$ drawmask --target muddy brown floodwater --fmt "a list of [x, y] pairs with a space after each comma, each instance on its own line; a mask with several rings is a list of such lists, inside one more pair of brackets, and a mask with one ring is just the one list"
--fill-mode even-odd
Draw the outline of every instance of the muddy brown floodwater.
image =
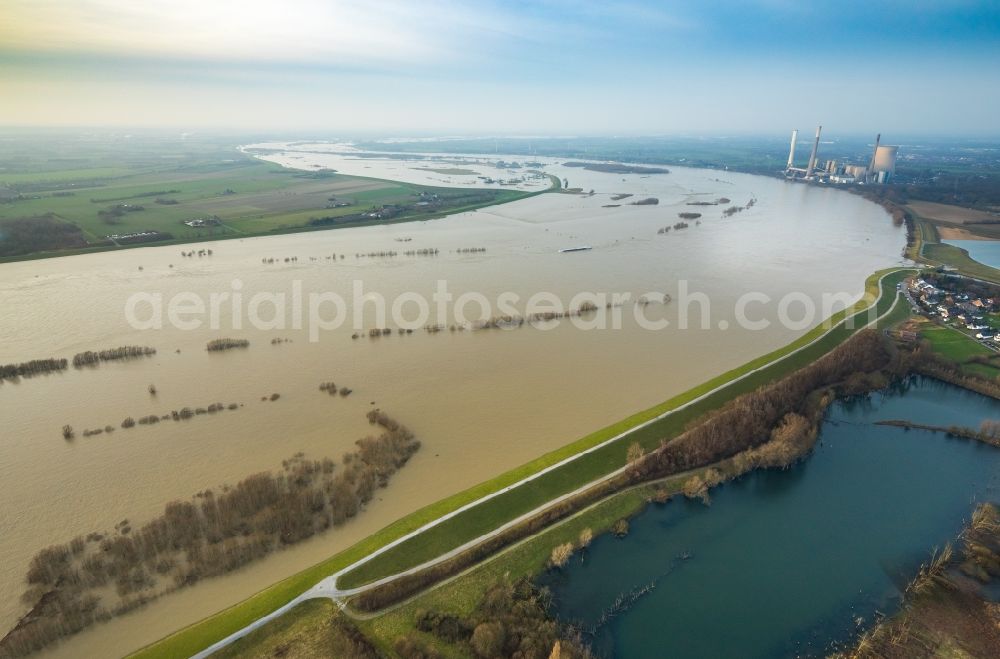
[[[19, 599], [28, 560], [40, 548], [129, 519], [135, 527], [158, 512], [166, 502], [270, 468], [299, 451], [311, 457], [338, 457], [370, 429], [363, 416], [373, 402], [416, 431], [424, 447], [360, 517], [349, 523], [224, 578], [212, 579], [84, 633], [46, 653], [54, 657], [123, 655], [229, 605], [345, 547], [417, 508], [464, 489], [669, 397], [796, 338], [805, 328], [740, 329], [733, 320], [734, 301], [745, 291], [761, 291], [774, 299], [797, 291], [814, 300], [839, 291], [857, 299], [870, 272], [899, 262], [905, 235], [880, 207], [848, 193], [741, 174], [680, 168], [661, 175], [614, 175], [563, 167], [549, 160], [546, 170], [595, 195], [550, 194], [433, 221], [216, 242], [204, 246], [156, 247], [0, 265], [0, 364], [131, 344], [154, 346], [155, 357], [0, 384], [0, 538], [0, 627], [8, 630], [25, 611]], [[136, 330], [124, 318], [125, 301], [137, 291], [161, 294], [231, 292], [238, 278], [245, 300], [257, 292], [334, 291], [349, 299], [354, 281], [390, 300], [406, 290], [429, 296], [443, 279], [455, 295], [478, 291], [491, 300], [507, 290], [525, 298], [546, 290], [567, 301], [579, 292], [670, 292], [674, 303], [644, 307], [650, 318], [676, 320], [680, 280], [711, 298], [711, 328], [650, 330], [639, 327], [626, 303], [622, 329], [584, 331], [564, 322], [553, 328], [429, 333], [352, 340], [350, 324], [309, 341], [307, 329], [180, 329]], [[245, 404], [240, 410], [84, 438], [79, 432], [139, 416], [216, 402]], [[691, 201], [723, 197], [754, 207], [724, 218], [721, 207], [699, 207], [702, 224], [658, 236]], [[204, 343], [220, 336], [250, 339], [249, 349], [208, 354]], [[601, 207], [621, 193], [660, 199], [656, 206]], [[316, 387], [328, 380], [355, 389], [352, 397], [332, 399]], [[212, 257], [181, 258], [181, 250], [211, 247]], [[775, 305], [756, 305], [752, 316], [775, 319]], [[402, 251], [438, 248], [436, 257], [404, 256]], [[398, 251], [395, 258], [354, 258], [371, 251]], [[78, 430], [71, 443], [60, 437], [64, 423]], [[560, 254], [558, 249], [589, 244], [591, 251]], [[378, 166], [366, 161], [365, 173], [378, 176]], [[273, 403], [259, 400], [275, 391], [282, 396]], [[368, 305], [365, 328], [377, 324]], [[486, 252], [457, 253], [468, 247], [486, 247]], [[308, 153], [295, 166], [309, 167]], [[293, 342], [271, 345], [277, 336]]]

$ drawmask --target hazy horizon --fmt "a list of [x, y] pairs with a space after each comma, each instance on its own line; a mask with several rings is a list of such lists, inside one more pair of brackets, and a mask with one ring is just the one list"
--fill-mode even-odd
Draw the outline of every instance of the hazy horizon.
[[849, 135], [878, 131], [917, 135], [995, 134], [994, 109], [1000, 105], [1000, 5], [970, 1], [813, 4], [767, 0], [716, 3], [706, 8], [695, 2], [583, 4], [553, 0], [538, 3], [378, 2], [299, 0], [288, 3], [168, 0], [131, 3], [120, 0], [11, 0], [0, 28], [0, 83], [5, 91], [0, 126], [151, 127], [418, 135], [510, 135], [771, 134], [795, 127], [808, 133], [818, 122]]

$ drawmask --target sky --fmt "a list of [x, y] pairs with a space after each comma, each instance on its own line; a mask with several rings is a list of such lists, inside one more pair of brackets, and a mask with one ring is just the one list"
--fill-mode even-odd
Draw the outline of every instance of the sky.
[[881, 131], [914, 134], [1000, 135], [1000, 1], [948, 0], [735, 0], [596, 2], [567, 0], [4, 0], [0, 21], [0, 126], [101, 126], [211, 128], [414, 135], [590, 135], [768, 133], [823, 123], [845, 133]]

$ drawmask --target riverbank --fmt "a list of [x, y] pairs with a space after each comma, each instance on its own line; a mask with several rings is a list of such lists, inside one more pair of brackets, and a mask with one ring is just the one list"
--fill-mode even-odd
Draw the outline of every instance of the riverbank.
[[0, 242], [0, 263], [15, 262], [147, 247], [171, 246], [343, 228], [393, 224], [434, 219], [527, 198], [559, 189], [561, 183], [553, 176], [547, 189], [531, 191], [509, 189], [437, 187], [326, 171], [299, 171], [244, 156], [241, 160], [210, 166], [199, 162], [165, 170], [126, 169], [107, 179], [64, 182], [58, 178], [21, 181], [26, 193], [0, 205], [0, 229], [7, 229], [6, 242]]
[[[896, 286], [909, 271], [895, 270], [875, 274], [866, 281], [866, 299], [832, 318], [833, 329], [821, 325], [786, 347], [752, 361], [679, 396], [586, 437], [501, 476], [407, 516], [351, 548], [314, 567], [269, 588], [246, 601], [138, 652], [137, 656], [160, 657], [190, 655], [235, 632], [297, 596], [328, 575], [333, 574], [439, 518], [581, 453], [581, 458], [570, 460], [565, 471], [551, 470], [531, 480], [531, 488], [514, 488], [490, 499], [481, 507], [474, 507], [476, 513], [483, 512], [487, 522], [457, 515], [434, 527], [433, 550], [447, 551], [481, 528], [487, 530], [595, 478], [624, 463], [627, 444], [636, 441], [650, 449], [656, 447], [662, 437], [679, 433], [688, 422], [732, 399], [810, 363], [850, 337], [858, 328], [847, 329], [843, 320], [873, 305], [876, 317], [892, 311], [897, 301]], [[399, 564], [396, 557], [413, 562], [403, 554], [389, 554], [390, 562], [374, 565], [390, 572]], [[471, 520], [471, 532], [452, 520]], [[624, 433], [638, 426], [624, 442]]]
[[[933, 267], [950, 267], [956, 269], [959, 273], [994, 283], [1000, 283], [1000, 270], [970, 258], [968, 250], [942, 242], [941, 227], [954, 228], [920, 214], [919, 209], [925, 207], [914, 204], [906, 206], [914, 228], [914, 238], [908, 251], [910, 257]], [[966, 210], [955, 206], [956, 212]], [[993, 239], [991, 236], [983, 239]]]
[[[494, 583], [516, 583], [520, 577], [532, 577], [551, 568], [553, 548], [566, 545], [573, 548], [570, 567], [580, 561], [589, 562], [589, 541], [617, 529], [626, 520], [653, 503], [661, 504], [682, 492], [693, 497], [707, 496], [691, 486], [692, 475], [684, 474], [630, 488], [596, 504], [493, 557], [443, 584], [375, 616], [365, 615], [354, 622], [368, 637], [389, 653], [400, 637], [414, 643], [424, 643], [448, 656], [460, 656], [453, 642], [427, 634], [419, 621], [430, 611], [436, 615], [465, 617], [476, 611], [485, 588]], [[695, 474], [711, 487], [745, 472], [747, 461], [734, 459], [706, 467]], [[295, 642], [274, 629], [263, 628], [229, 648], [230, 653], [252, 652], [262, 643], [273, 645], [277, 636], [284, 642]], [[288, 614], [293, 620], [314, 615], [310, 609], [298, 607]], [[802, 455], [801, 451], [776, 453], [792, 459]], [[832, 478], [839, 482], [843, 469], [834, 469]], [[695, 551], [694, 562], [704, 558]], [[604, 542], [618, 542], [605, 536]], [[890, 446], [900, 446], [894, 438]], [[672, 503], [671, 508], [684, 504]], [[863, 404], [855, 409], [865, 410]], [[745, 492], [738, 497], [750, 496]]]
[[906, 659], [937, 656], [990, 657], [1000, 654], [1000, 609], [990, 591], [1000, 573], [1000, 513], [994, 503], [981, 504], [973, 511], [970, 522], [956, 539], [957, 550], [950, 544], [941, 549], [934, 549], [930, 560], [923, 565], [916, 578], [906, 587], [903, 609], [862, 635], [851, 649], [833, 655], [830, 659]]
[[[336, 534], [325, 534], [224, 578], [205, 582], [75, 638], [77, 652], [125, 654], [228, 607], [349, 547], [399, 518], [511, 469], [795, 340], [808, 330], [777, 323], [773, 305], [751, 310], [773, 324], [767, 331], [747, 331], [734, 322], [733, 301], [746, 291], [764, 291], [776, 301], [793, 291], [810, 295], [820, 310], [824, 294], [851, 302], [862, 294], [866, 274], [893, 263], [903, 237], [879, 208], [850, 195], [801, 187], [791, 196], [782, 182], [734, 174], [725, 184], [713, 180], [717, 173], [678, 169], [663, 177], [631, 178], [583, 171], [570, 176], [600, 191], [594, 196], [547, 195], [437, 221], [325, 234], [293, 235], [232, 242], [214, 247], [212, 257], [179, 260], [178, 247], [5, 265], [4, 359], [38, 355], [69, 356], [85, 348], [132, 343], [159, 347], [156, 361], [4, 385], [1, 405], [15, 424], [3, 448], [4, 496], [12, 515], [0, 578], [14, 594], [20, 591], [25, 565], [39, 548], [126, 519], [140, 525], [162, 510], [163, 503], [270, 467], [298, 450], [316, 458], [341, 455], [354, 437], [349, 416], [372, 401], [395, 412], [426, 439], [426, 449], [364, 516]], [[545, 331], [439, 333], [432, 340], [397, 336], [351, 341], [351, 327], [322, 332], [318, 344], [289, 329], [232, 331], [223, 310], [224, 330], [132, 332], [120, 312], [134, 291], [163, 291], [165, 302], [182, 290], [206, 296], [244, 283], [246, 296], [265, 291], [294, 296], [299, 279], [304, 293], [332, 290], [348, 299], [355, 281], [391, 299], [408, 290], [430, 296], [441, 278], [456, 292], [479, 291], [491, 299], [508, 290], [528, 299], [542, 283], [565, 301], [582, 291], [669, 291], [677, 301], [680, 281], [688, 280], [713, 302], [707, 327], [675, 332], [681, 305], [625, 305], [622, 331], [579, 331], [567, 320]], [[121, 432], [66, 444], [60, 437], [63, 424], [78, 429], [219, 400], [248, 403], [239, 414], [202, 417], [190, 424], [143, 427], [127, 439]], [[701, 227], [663, 242], [654, 236], [664, 214], [674, 217], [698, 189], [761, 202], [731, 219], [712, 209]], [[811, 230], [796, 232], [794, 245], [760, 244], [750, 264], [736, 258], [761, 231], [783, 233], [807, 219]], [[630, 189], [659, 197], [661, 205], [602, 210], [603, 198]], [[349, 382], [356, 392], [341, 405], [316, 394], [316, 382]], [[248, 339], [250, 349], [221, 355], [205, 353], [205, 344], [218, 336]], [[16, 595], [0, 602], [0, 614], [8, 630], [25, 611]], [[651, 333], [632, 322], [633, 309], [652, 319], [669, 318], [672, 327]], [[83, 483], [57, 503], [44, 492], [55, 481]], [[403, 248], [439, 247], [436, 258], [403, 257]], [[352, 254], [401, 250], [398, 259], [351, 258]], [[559, 255], [558, 248], [585, 243], [595, 247], [585, 254]], [[65, 317], [88, 317], [81, 327], [59, 322]], [[278, 391], [278, 403], [249, 404]], [[69, 655], [73, 644], [53, 649], [52, 657]], [[462, 254], [468, 246], [487, 246], [486, 253]], [[372, 305], [366, 303], [364, 326], [371, 326]], [[517, 432], [511, 431], [511, 409], [518, 410]], [[150, 382], [159, 390], [155, 401], [146, 393]], [[816, 261], [813, 247], [832, 257]], [[731, 323], [726, 332], [715, 329], [722, 319]], [[292, 341], [273, 345], [276, 335]]]
[[[562, 450], [545, 456], [534, 463], [538, 476], [532, 480], [531, 487], [506, 491], [454, 516], [339, 577], [336, 584], [342, 588], [354, 588], [409, 569], [455, 548], [607, 473], [609, 465], [622, 466], [626, 461], [626, 444], [636, 441], [646, 452], [657, 448], [662, 440], [676, 435], [690, 422], [709, 410], [716, 409], [738, 395], [751, 391], [815, 360], [848, 338], [856, 329], [846, 329], [846, 319], [864, 307], [861, 303], [814, 329], [792, 344], [722, 375], [695, 389], [613, 426], [593, 434]], [[875, 304], [877, 316], [890, 310], [895, 300], [895, 287], [910, 271], [900, 270], [886, 273], [866, 283], [866, 293], [874, 282], [878, 294]], [[512, 475], [506, 474], [490, 482], [496, 492], [508, 486]], [[564, 462], [568, 450], [580, 457]]]

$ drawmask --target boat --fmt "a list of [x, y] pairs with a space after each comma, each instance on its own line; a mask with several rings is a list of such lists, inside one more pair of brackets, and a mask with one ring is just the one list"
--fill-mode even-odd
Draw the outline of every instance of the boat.
[[561, 249], [560, 248], [559, 253], [565, 253], [591, 250], [593, 248], [590, 246], [578, 246], [574, 247], [570, 247]]

